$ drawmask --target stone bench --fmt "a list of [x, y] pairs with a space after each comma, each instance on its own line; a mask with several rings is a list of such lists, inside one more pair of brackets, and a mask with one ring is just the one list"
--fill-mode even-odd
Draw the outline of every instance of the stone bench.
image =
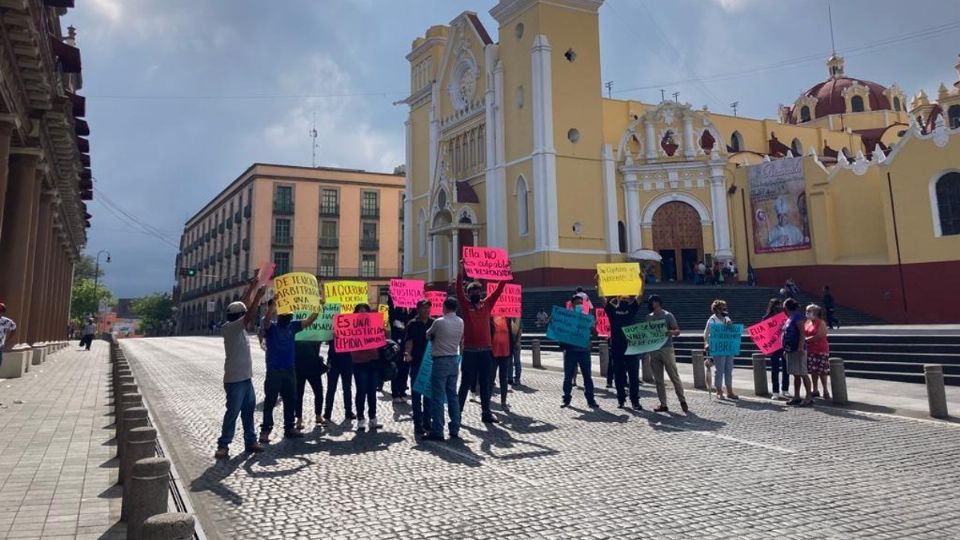
[[0, 378], [17, 378], [22, 377], [29, 371], [29, 367], [32, 359], [33, 353], [33, 349], [17, 349], [19, 350], [4, 351], [3, 355], [2, 364], [0, 364]]
[[40, 365], [46, 361], [47, 347], [45, 344], [38, 344], [33, 345], [32, 365]]

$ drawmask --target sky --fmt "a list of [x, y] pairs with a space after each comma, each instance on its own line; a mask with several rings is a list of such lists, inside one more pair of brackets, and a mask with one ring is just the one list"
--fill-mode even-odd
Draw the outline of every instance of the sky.
[[[446, 24], [465, 10], [475, 11], [496, 41], [497, 25], [488, 12], [496, 0], [83, 0], [62, 19], [62, 26], [75, 25], [83, 61], [83, 75], [96, 193], [88, 208], [93, 216], [86, 253], [110, 252], [104, 280], [118, 298], [171, 290], [175, 282], [175, 258], [183, 223], [255, 161], [310, 166], [312, 146], [309, 131], [317, 121], [318, 164], [389, 172], [403, 162], [406, 107], [392, 103], [405, 97], [409, 84], [409, 65], [404, 58], [413, 40], [433, 24]], [[602, 78], [613, 83], [613, 97], [653, 102], [679, 91], [679, 100], [725, 113], [736, 100], [741, 116], [776, 118], [778, 105], [792, 103], [802, 91], [825, 79], [831, 44], [825, 0], [608, 0], [600, 9]], [[957, 41], [960, 6], [958, 0], [832, 0], [836, 50], [846, 57], [846, 74], [888, 85], [896, 83], [911, 97], [921, 88], [935, 96], [938, 84], [956, 82]]]

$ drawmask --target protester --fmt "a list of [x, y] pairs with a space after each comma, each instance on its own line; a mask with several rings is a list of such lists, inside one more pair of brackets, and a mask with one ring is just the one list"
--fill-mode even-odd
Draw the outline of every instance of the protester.
[[[390, 321], [391, 332], [387, 337], [391, 339], [400, 346], [404, 343], [407, 323], [412, 318], [411, 311], [407, 308], [403, 308], [395, 307], [393, 303], [392, 298], [388, 297], [388, 314]], [[397, 371], [395, 376], [391, 381], [391, 396], [394, 403], [401, 403], [405, 402], [408, 396], [407, 392], [410, 366], [407, 362], [399, 362], [397, 365]]]
[[489, 383], [491, 390], [496, 380], [500, 395], [500, 403], [502, 408], [507, 409], [508, 381], [512, 370], [513, 350], [513, 319], [500, 316], [491, 317], [491, 331], [492, 353], [494, 365], [489, 377]]
[[[564, 364], [564, 371], [562, 408], [570, 407], [573, 382], [577, 367], [582, 374], [583, 378], [584, 394], [589, 407], [594, 408], [599, 408], [599, 404], [595, 401], [593, 380], [592, 382], [591, 353], [590, 348], [584, 348], [569, 344], [562, 344]], [[575, 311], [582, 311], [584, 298], [576, 293], [568, 302], [569, 309]]]
[[[780, 348], [769, 355], [771, 370], [772, 395], [774, 400], [786, 400], [790, 398], [788, 391], [789, 387], [789, 373], [784, 363], [783, 349]], [[766, 320], [776, 316], [783, 311], [783, 302], [778, 298], [771, 298], [768, 302], [767, 310], [761, 320]]]
[[96, 333], [96, 325], [93, 317], [88, 317], [82, 331], [82, 336], [80, 344], [81, 347], [85, 347], [85, 350], [89, 351]]
[[15, 333], [17, 326], [13, 320], [5, 316], [6, 311], [6, 307], [4, 303], [0, 303], [0, 365], [2, 365], [3, 352], [5, 345], [7, 336]]
[[493, 368], [492, 345], [490, 328], [491, 322], [491, 311], [504, 290], [506, 282], [499, 282], [493, 293], [487, 299], [482, 298], [485, 290], [482, 283], [475, 281], [464, 287], [464, 271], [462, 259], [456, 285], [457, 298], [462, 307], [464, 330], [463, 335], [464, 345], [459, 394], [460, 411], [462, 412], [469, 392], [474, 385], [478, 385], [481, 403], [483, 423], [499, 423], [490, 410], [491, 387], [490, 383]]
[[514, 318], [512, 326], [512, 342], [513, 346], [512, 369], [508, 382], [512, 386], [517, 386], [521, 385], [521, 379], [522, 365], [521, 361], [522, 343], [522, 318]]
[[[798, 301], [789, 297], [784, 303], [784, 310], [788, 317], [783, 327], [782, 342], [788, 373], [794, 377], [794, 397], [786, 404], [808, 406], [812, 404], [811, 384], [806, 360], [804, 340], [800, 338], [804, 335], [804, 316], [800, 313]], [[805, 390], [805, 399], [799, 398], [801, 381]]]
[[304, 430], [304, 397], [307, 383], [309, 383], [314, 396], [314, 413], [316, 426], [321, 428], [327, 424], [322, 415], [324, 400], [323, 375], [328, 370], [320, 353], [322, 342], [316, 341], [295, 341], [295, 366], [298, 397], [295, 410], [296, 426], [298, 430]]
[[[430, 301], [422, 299], [417, 302], [416, 317], [408, 322], [406, 327], [404, 349], [404, 363], [409, 364], [409, 374], [411, 382], [415, 382], [419, 374], [427, 344], [427, 332], [432, 325], [434, 321], [430, 316], [430, 312], [432, 305]], [[412, 388], [412, 413], [415, 435], [419, 436], [429, 432], [431, 401]]]
[[459, 346], [465, 339], [465, 322], [456, 315], [458, 304], [457, 299], [447, 298], [443, 305], [443, 317], [433, 322], [426, 332], [427, 338], [432, 341], [432, 361], [430, 415], [431, 422], [429, 440], [443, 440], [444, 416], [444, 401], [447, 405], [449, 420], [449, 439], [460, 440], [459, 431], [461, 424], [461, 411], [460, 406], [463, 389], [461, 384], [459, 396], [457, 389]]
[[[236, 419], [240, 416], [243, 429], [245, 453], [263, 452], [264, 447], [258, 443], [254, 417], [256, 402], [256, 395], [252, 379], [253, 375], [252, 360], [247, 330], [254, 318], [257, 310], [253, 307], [259, 305], [265, 290], [263, 286], [257, 287], [258, 279], [255, 275], [249, 282], [242, 300], [233, 302], [226, 307], [226, 322], [221, 329], [225, 354], [223, 383], [226, 396], [226, 410], [223, 418], [221, 434], [217, 442], [216, 459], [225, 459], [229, 457], [229, 446], [233, 439], [236, 427]], [[256, 288], [256, 294], [251, 301], [251, 296]]]
[[726, 397], [733, 400], [740, 399], [734, 392], [732, 377], [735, 357], [731, 356], [710, 354], [710, 340], [711, 326], [715, 324], [728, 325], [733, 323], [728, 315], [727, 302], [718, 299], [713, 301], [711, 305], [711, 315], [707, 320], [704, 332], [704, 349], [706, 354], [712, 357], [715, 367], [714, 387], [718, 399], [724, 399], [723, 387], [726, 386]]
[[659, 412], [668, 412], [664, 375], [665, 370], [673, 385], [683, 412], [688, 412], [689, 408], [685, 400], [683, 388], [678, 372], [675, 357], [672, 338], [679, 335], [680, 331], [675, 317], [670, 312], [663, 309], [662, 300], [659, 295], [653, 294], [648, 299], [648, 308], [651, 312], [646, 316], [646, 321], [653, 321], [662, 320], [666, 322], [667, 332], [667, 340], [661, 348], [650, 352], [650, 362], [654, 377], [660, 404], [654, 411]]
[[827, 325], [823, 318], [823, 309], [815, 304], [809, 304], [806, 309], [806, 321], [804, 325], [804, 333], [807, 351], [807, 366], [812, 382], [812, 397], [821, 397], [818, 388], [818, 383], [822, 384], [824, 399], [831, 399], [828, 383], [828, 377], [830, 369], [829, 360], [829, 346], [827, 336], [828, 332]]
[[798, 299], [800, 292], [799, 288], [793, 278], [789, 278], [786, 282], [784, 286], [787, 298]]
[[278, 315], [275, 323], [272, 319], [275, 307], [275, 300], [269, 300], [262, 327], [263, 336], [266, 343], [266, 360], [267, 368], [264, 386], [265, 394], [263, 409], [263, 418], [259, 440], [265, 444], [270, 442], [270, 435], [274, 426], [273, 411], [279, 395], [283, 400], [284, 438], [303, 438], [303, 433], [295, 427], [295, 410], [298, 402], [295, 366], [295, 336], [302, 328], [309, 327], [320, 314], [312, 313], [304, 321], [292, 321], [293, 314]]
[[829, 329], [840, 329], [840, 323], [835, 316], [835, 301], [831, 291], [830, 286], [823, 286], [822, 302], [825, 313], [826, 322]]
[[335, 348], [335, 340], [331, 340], [328, 345], [328, 358], [327, 389], [324, 412], [324, 419], [328, 424], [332, 419], [332, 411], [338, 384], [340, 384], [346, 421], [351, 421], [356, 419], [353, 409], [352, 389], [353, 367], [350, 353], [338, 353]]
[[623, 327], [633, 325], [640, 307], [636, 296], [608, 298], [601, 297], [601, 301], [604, 311], [610, 322], [610, 341], [608, 373], [614, 373], [618, 405], [621, 409], [625, 406], [628, 384], [630, 402], [633, 409], [642, 410], [639, 399], [639, 381], [640, 359], [638, 355], [625, 355], [628, 345], [626, 337], [622, 331]]
[[[368, 427], [368, 423], [365, 416], [365, 404], [368, 408], [369, 418], [369, 427], [371, 431], [382, 427], [377, 418], [377, 391], [380, 380], [380, 352], [379, 348], [356, 351], [350, 353], [356, 390], [355, 399], [355, 405], [358, 422], [357, 427], [358, 431], [363, 431]], [[366, 304], [360, 304], [354, 307], [354, 313], [371, 313], [371, 307]]]

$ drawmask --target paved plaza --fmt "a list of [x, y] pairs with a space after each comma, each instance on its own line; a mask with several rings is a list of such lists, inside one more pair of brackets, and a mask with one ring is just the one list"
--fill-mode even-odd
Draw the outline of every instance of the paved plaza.
[[[494, 409], [502, 423], [491, 427], [480, 423], [479, 404], [467, 403], [463, 444], [414, 441], [408, 405], [394, 407], [385, 396], [379, 403], [383, 431], [359, 434], [338, 425], [323, 434], [315, 430], [299, 441], [276, 440], [265, 453], [252, 458], [240, 453], [239, 430], [231, 459], [217, 463], [212, 457], [223, 411], [222, 342], [215, 337], [124, 340], [122, 344], [209, 538], [658, 538], [755, 538], [759, 539], [862, 538], [960, 538], [960, 429], [957, 425], [821, 407], [794, 410], [766, 400], [714, 401], [704, 392], [687, 391], [691, 415], [617, 410], [614, 396], [597, 384], [602, 411], [589, 410], [578, 388], [571, 409], [560, 409], [560, 374], [526, 368], [525, 388], [510, 393], [510, 414]], [[256, 387], [262, 401], [263, 353], [253, 340]], [[652, 387], [644, 386], [641, 400], [648, 410], [654, 406]], [[338, 407], [333, 420], [344, 418]]]

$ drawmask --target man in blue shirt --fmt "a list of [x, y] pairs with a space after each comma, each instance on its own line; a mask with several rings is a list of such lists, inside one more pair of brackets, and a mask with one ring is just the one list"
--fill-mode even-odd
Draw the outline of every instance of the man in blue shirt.
[[266, 359], [267, 369], [264, 387], [265, 394], [262, 423], [259, 442], [265, 444], [270, 442], [270, 434], [273, 428], [273, 411], [279, 395], [283, 398], [284, 420], [284, 437], [289, 438], [303, 438], [303, 433], [295, 428], [295, 410], [298, 400], [295, 366], [295, 335], [303, 328], [309, 327], [319, 315], [315, 312], [303, 321], [292, 321], [293, 314], [278, 315], [276, 322], [272, 320], [275, 308], [274, 301], [270, 300], [264, 317], [262, 333], [266, 343]]

